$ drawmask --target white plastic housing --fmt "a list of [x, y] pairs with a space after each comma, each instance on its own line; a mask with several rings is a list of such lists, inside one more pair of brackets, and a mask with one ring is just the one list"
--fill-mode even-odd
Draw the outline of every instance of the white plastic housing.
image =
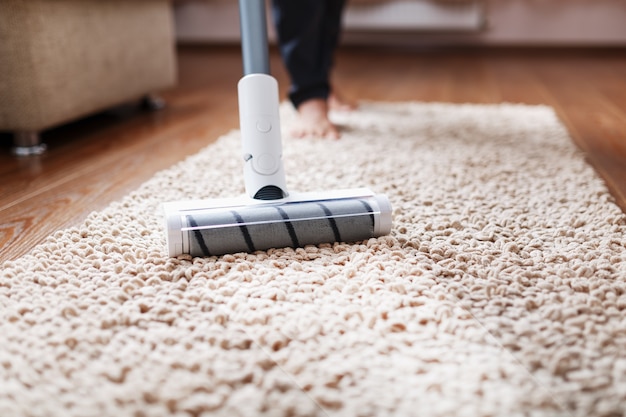
[[279, 100], [278, 83], [272, 76], [265, 74], [250, 74], [243, 77], [238, 84], [239, 113], [244, 163], [244, 180], [246, 192], [252, 199], [258, 191], [266, 186], [275, 186], [279, 188], [287, 195], [286, 182], [282, 158], [282, 145], [279, 112]]

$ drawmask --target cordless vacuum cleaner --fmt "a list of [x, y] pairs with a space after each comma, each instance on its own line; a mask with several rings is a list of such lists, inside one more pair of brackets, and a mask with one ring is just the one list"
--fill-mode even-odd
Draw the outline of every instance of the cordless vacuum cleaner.
[[239, 198], [186, 201], [165, 203], [167, 245], [170, 257], [188, 253], [193, 256], [208, 256], [289, 247], [302, 247], [306, 245], [336, 242], [354, 242], [388, 234], [391, 230], [391, 207], [386, 195], [375, 194], [366, 187], [326, 192], [288, 193], [282, 159], [282, 148], [280, 124], [278, 82], [270, 75], [265, 12], [265, 0], [239, 0], [244, 75], [238, 84], [239, 115], [243, 150], [245, 195]]

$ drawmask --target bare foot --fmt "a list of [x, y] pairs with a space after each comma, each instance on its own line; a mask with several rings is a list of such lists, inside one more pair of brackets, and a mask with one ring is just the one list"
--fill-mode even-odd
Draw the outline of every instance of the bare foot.
[[308, 137], [320, 137], [328, 139], [339, 139], [340, 136], [338, 128], [329, 119], [328, 114], [329, 106], [326, 100], [322, 99], [312, 99], [304, 102], [299, 105], [298, 110], [299, 118], [297, 127], [292, 130], [293, 136], [301, 138]]
[[340, 111], [352, 111], [358, 109], [358, 104], [354, 101], [347, 99], [338, 92], [336, 91], [332, 91], [328, 98], [328, 104], [330, 109]]

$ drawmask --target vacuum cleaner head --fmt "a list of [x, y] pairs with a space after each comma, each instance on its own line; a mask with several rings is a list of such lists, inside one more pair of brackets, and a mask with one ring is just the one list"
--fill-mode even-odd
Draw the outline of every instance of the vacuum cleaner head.
[[285, 174], [282, 161], [282, 144], [280, 124], [278, 83], [269, 73], [269, 67], [264, 0], [239, 0], [244, 64], [244, 77], [238, 82], [238, 95], [244, 166], [245, 197], [222, 200], [207, 200], [165, 203], [166, 232], [169, 255], [210, 256], [287, 247], [300, 247], [312, 244], [336, 242], [354, 242], [388, 234], [391, 230], [391, 207], [387, 197], [363, 188], [317, 193], [291, 193], [287, 191]]
[[390, 203], [385, 195], [375, 194], [367, 188], [360, 188], [319, 193], [295, 193], [281, 200], [263, 201], [248, 198], [220, 199], [165, 203], [166, 233], [169, 256], [188, 254], [194, 256], [208, 256], [289, 247], [301, 247], [312, 244], [339, 242], [354, 242], [389, 234], [392, 222]]

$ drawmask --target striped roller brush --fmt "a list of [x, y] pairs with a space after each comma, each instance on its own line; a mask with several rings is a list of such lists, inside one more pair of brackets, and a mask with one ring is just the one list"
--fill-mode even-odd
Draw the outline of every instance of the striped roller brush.
[[388, 199], [382, 194], [377, 195], [366, 189], [352, 189], [325, 193], [300, 193], [281, 200], [267, 201], [250, 200], [246, 198], [236, 199], [193, 201], [165, 204], [168, 249], [170, 256], [189, 254], [193, 256], [209, 256], [240, 252], [251, 252], [273, 248], [298, 247], [325, 242], [353, 242], [388, 234], [391, 228], [391, 209]]

